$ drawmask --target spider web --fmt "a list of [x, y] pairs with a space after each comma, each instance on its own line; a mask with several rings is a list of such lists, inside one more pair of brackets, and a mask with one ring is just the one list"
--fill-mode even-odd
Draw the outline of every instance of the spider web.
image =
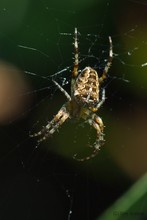
[[[0, 3], [1, 19], [0, 47], [1, 55], [0, 69], [1, 75], [1, 109], [5, 109], [0, 113], [1, 133], [1, 172], [2, 180], [1, 187], [2, 195], [1, 206], [3, 210], [0, 215], [2, 219], [13, 217], [17, 219], [85, 219], [90, 220], [95, 219], [108, 207], [138, 178], [146, 171], [145, 155], [146, 135], [146, 101], [147, 79], [146, 75], [147, 59], [146, 55], [147, 47], [146, 32], [145, 28], [146, 22], [146, 1], [108, 1], [87, 1], [61, 2], [42, 0], [36, 1], [27, 1], [17, 2], [12, 6], [7, 2]], [[52, 80], [56, 80], [64, 89], [70, 93], [70, 82], [73, 65], [73, 40], [75, 27], [78, 27], [79, 52], [80, 62], [79, 67], [80, 71], [87, 66], [91, 66], [101, 74], [108, 58], [109, 46], [108, 36], [110, 35], [113, 41], [114, 59], [106, 81], [103, 86], [106, 90], [106, 101], [98, 113], [104, 120], [106, 144], [97, 157], [90, 161], [80, 163], [71, 158], [76, 152], [80, 158], [91, 154], [92, 148], [87, 147], [95, 141], [95, 131], [82, 121], [77, 123], [73, 121], [65, 123], [63, 127], [37, 149], [36, 140], [29, 137], [29, 133], [37, 131], [51, 119], [66, 101], [66, 97], [60, 92]], [[135, 163], [139, 160], [138, 155], [141, 159], [136, 168]], [[13, 25], [9, 25], [10, 18]], [[145, 214], [144, 208], [140, 212]], [[17, 18], [13, 15], [17, 14]], [[144, 199], [143, 208], [145, 203]]]

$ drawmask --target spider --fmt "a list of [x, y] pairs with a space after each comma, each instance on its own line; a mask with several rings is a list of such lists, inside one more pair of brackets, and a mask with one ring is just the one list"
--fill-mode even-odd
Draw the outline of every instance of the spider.
[[104, 143], [104, 132], [103, 134], [104, 126], [102, 120], [96, 113], [103, 104], [105, 100], [105, 89], [102, 90], [102, 97], [100, 101], [99, 94], [100, 86], [107, 76], [107, 73], [111, 65], [113, 56], [113, 49], [112, 40], [109, 35], [109, 41], [110, 47], [109, 52], [109, 56], [107, 60], [106, 66], [105, 66], [101, 77], [99, 77], [97, 72], [89, 66], [84, 68], [82, 71], [78, 71], [79, 64], [78, 49], [78, 35], [77, 28], [75, 28], [74, 37], [74, 65], [71, 78], [71, 96], [54, 80], [53, 81], [59, 89], [66, 97], [67, 101], [61, 108], [51, 121], [48, 122], [46, 126], [45, 126], [38, 132], [29, 136], [34, 137], [39, 137], [38, 144], [45, 140], [56, 131], [61, 127], [61, 126], [67, 119], [76, 118], [76, 119], [81, 118], [87, 122], [91, 126], [96, 130], [97, 137], [95, 142], [93, 146], [94, 149], [91, 155], [83, 158], [77, 158], [76, 154], [72, 157], [79, 161], [83, 161], [88, 160], [96, 156], [100, 148]]

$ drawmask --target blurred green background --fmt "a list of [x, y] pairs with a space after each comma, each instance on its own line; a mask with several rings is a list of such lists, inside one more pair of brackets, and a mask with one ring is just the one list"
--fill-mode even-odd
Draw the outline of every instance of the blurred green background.
[[[0, 219], [39, 219], [83, 219], [88, 220], [99, 219], [147, 219], [146, 206], [147, 206], [146, 188], [147, 178], [140, 179], [147, 171], [147, 72], [147, 31], [146, 27], [147, 19], [147, 2], [132, 0], [100, 0], [58, 1], [40, 0], [36, 1], [32, 0], [2, 0], [0, 4], [0, 110], [1, 137], [0, 141], [1, 183], [0, 187], [1, 193], [1, 206]], [[73, 160], [72, 156], [76, 153], [81, 157], [91, 153], [92, 149], [88, 149], [87, 143], [95, 140], [95, 132], [85, 125], [71, 122], [64, 124], [60, 131], [36, 149], [36, 140], [29, 139], [29, 132], [38, 130], [50, 120], [65, 102], [65, 98], [51, 81], [51, 75], [70, 93], [70, 73], [73, 63], [73, 33], [76, 26], [79, 32], [79, 42], [80, 58], [84, 60], [80, 64], [80, 69], [89, 65], [96, 68], [101, 73], [108, 55], [109, 46], [108, 35], [112, 37], [113, 43], [114, 57], [108, 78], [104, 84], [107, 98], [98, 115], [103, 119], [105, 127], [105, 144], [98, 156], [89, 161], [82, 163]], [[140, 178], [139, 184], [134, 185], [135, 189], [131, 195], [126, 193]], [[118, 199], [120, 201], [114, 210], [112, 204]], [[108, 209], [105, 215], [100, 215]], [[68, 71], [62, 71], [68, 67]], [[124, 203], [130, 204], [125, 207]]]

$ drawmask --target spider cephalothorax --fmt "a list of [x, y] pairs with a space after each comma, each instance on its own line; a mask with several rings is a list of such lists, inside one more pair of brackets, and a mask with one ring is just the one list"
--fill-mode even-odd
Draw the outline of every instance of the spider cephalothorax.
[[100, 148], [104, 142], [104, 136], [103, 132], [104, 126], [101, 118], [97, 116], [96, 111], [101, 107], [105, 100], [105, 89], [102, 90], [102, 96], [101, 101], [99, 97], [99, 92], [101, 84], [104, 80], [111, 65], [112, 59], [113, 58], [112, 41], [111, 37], [109, 37], [109, 41], [110, 45], [109, 54], [108, 60], [104, 69], [101, 77], [99, 77], [97, 71], [89, 67], [84, 68], [79, 74], [78, 69], [79, 62], [78, 57], [78, 51], [77, 28], [75, 28], [75, 35], [74, 42], [75, 56], [74, 67], [72, 72], [71, 87], [71, 97], [56, 81], [52, 80], [56, 85], [64, 94], [67, 98], [68, 101], [64, 104], [52, 120], [37, 133], [29, 136], [33, 137], [40, 136], [39, 141], [38, 139], [38, 144], [43, 141], [47, 139], [47, 137], [51, 135], [69, 118], [81, 118], [91, 125], [96, 130], [97, 136], [96, 140], [93, 147], [94, 149], [93, 153], [89, 156], [80, 159], [73, 155], [79, 161], [89, 160], [97, 154]]

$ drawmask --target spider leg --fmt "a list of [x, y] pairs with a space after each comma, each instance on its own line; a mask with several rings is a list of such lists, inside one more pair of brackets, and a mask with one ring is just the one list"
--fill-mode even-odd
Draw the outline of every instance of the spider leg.
[[94, 149], [94, 150], [91, 155], [83, 158], [79, 158], [75, 157], [77, 156], [76, 154], [72, 157], [78, 161], [82, 162], [87, 160], [91, 160], [90, 159], [95, 157], [98, 153], [100, 149], [100, 148], [104, 143], [104, 136], [103, 132], [104, 126], [101, 118], [99, 117], [95, 114], [93, 114], [91, 119], [88, 120], [89, 124], [93, 126], [97, 133], [97, 137], [93, 147]]
[[105, 89], [103, 89], [102, 92], [102, 97], [100, 103], [99, 101], [96, 107], [97, 110], [102, 106], [106, 99], [105, 93]]
[[38, 140], [38, 144], [41, 143], [41, 142], [46, 140], [48, 136], [52, 135], [69, 117], [69, 113], [66, 110], [65, 104], [54, 117], [49, 123], [48, 121], [48, 124], [42, 128], [42, 130], [38, 132], [31, 135], [29, 136], [31, 137], [35, 137], [40, 136], [42, 137]]
[[78, 74], [78, 67], [79, 63], [78, 48], [78, 38], [77, 34], [78, 36], [77, 28], [75, 28], [75, 31], [74, 36], [75, 34], [74, 39], [74, 66], [72, 74], [72, 78], [76, 78]]
[[104, 78], [105, 80], [107, 76], [107, 73], [111, 65], [113, 57], [113, 48], [112, 39], [109, 35], [109, 45], [110, 43], [109, 55], [107, 63], [103, 71], [103, 73], [101, 77], [100, 76], [99, 81], [100, 83], [103, 82]]
[[64, 93], [64, 94], [68, 100], [69, 101], [71, 101], [71, 97], [70, 96], [58, 83], [54, 80], [53, 81], [58, 88], [59, 88], [62, 93]]

